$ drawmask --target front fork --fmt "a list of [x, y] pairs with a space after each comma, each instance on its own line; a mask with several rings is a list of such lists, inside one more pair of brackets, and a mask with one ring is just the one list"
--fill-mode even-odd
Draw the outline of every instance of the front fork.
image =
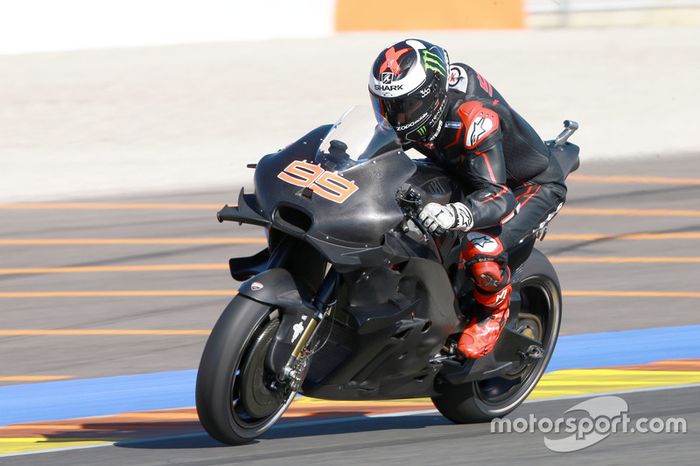
[[317, 331], [322, 320], [330, 314], [334, 308], [336, 303], [335, 297], [339, 276], [335, 270], [331, 268], [326, 275], [313, 302], [313, 307], [315, 310], [309, 322], [304, 329], [280, 375], [280, 382], [289, 382], [293, 391], [298, 391], [302, 385], [312, 351], [309, 347], [309, 342], [311, 342]]

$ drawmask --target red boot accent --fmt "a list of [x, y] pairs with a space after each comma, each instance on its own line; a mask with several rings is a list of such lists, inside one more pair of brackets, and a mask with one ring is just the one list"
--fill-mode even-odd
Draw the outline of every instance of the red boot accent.
[[458, 343], [459, 350], [470, 358], [479, 358], [491, 352], [499, 338], [502, 330], [508, 320], [511, 288], [510, 281], [510, 271], [507, 265], [504, 248], [499, 238], [489, 234], [475, 231], [468, 233], [466, 245], [461, 254], [461, 258], [464, 264], [469, 267], [476, 286], [474, 297], [481, 307], [486, 317], [473, 317], [464, 330]]
[[490, 314], [480, 320], [474, 317], [465, 328], [458, 343], [458, 349], [466, 356], [474, 359], [482, 357], [490, 353], [495, 346], [507, 321], [509, 314], [510, 295], [512, 289], [510, 284], [509, 284], [497, 293], [487, 294], [475, 290], [474, 294], [475, 298], [482, 306], [486, 312]]

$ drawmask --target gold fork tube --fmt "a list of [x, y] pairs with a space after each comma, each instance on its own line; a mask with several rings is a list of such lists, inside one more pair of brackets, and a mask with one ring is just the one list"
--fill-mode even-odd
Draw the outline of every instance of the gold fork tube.
[[303, 332], [292, 353], [293, 357], [298, 358], [301, 354], [301, 352], [313, 334], [318, 324], [318, 320], [311, 318], [309, 323]]

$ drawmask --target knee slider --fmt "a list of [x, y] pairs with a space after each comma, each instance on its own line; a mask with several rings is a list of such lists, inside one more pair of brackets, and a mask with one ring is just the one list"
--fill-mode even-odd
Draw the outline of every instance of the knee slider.
[[507, 265], [492, 260], [475, 262], [471, 265], [470, 269], [474, 278], [476, 286], [481, 290], [488, 293], [493, 293], [499, 291], [510, 283], [510, 272]]

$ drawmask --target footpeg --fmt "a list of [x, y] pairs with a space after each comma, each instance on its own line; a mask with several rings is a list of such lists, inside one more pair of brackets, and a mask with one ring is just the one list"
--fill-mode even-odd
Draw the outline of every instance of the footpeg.
[[531, 345], [524, 351], [519, 351], [519, 354], [525, 359], [538, 360], [543, 358], [545, 353], [542, 347], [538, 345]]

